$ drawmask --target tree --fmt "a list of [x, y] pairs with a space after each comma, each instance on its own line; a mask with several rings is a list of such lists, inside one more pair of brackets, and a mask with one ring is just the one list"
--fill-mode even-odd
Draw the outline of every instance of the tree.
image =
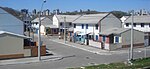
[[116, 16], [116, 17], [121, 18], [123, 16], [127, 16], [131, 15], [126, 12], [120, 11], [112, 11], [110, 12]]
[[5, 7], [0, 7], [1, 8], [11, 14], [20, 19], [22, 18], [20, 18], [21, 12], [16, 10], [15, 10], [11, 8]]

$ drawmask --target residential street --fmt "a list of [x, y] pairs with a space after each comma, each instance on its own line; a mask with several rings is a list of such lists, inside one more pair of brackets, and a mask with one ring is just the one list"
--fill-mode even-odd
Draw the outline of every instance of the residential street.
[[[62, 44], [61, 43], [62, 42], [58, 41], [59, 43], [57, 43], [58, 38], [56, 37], [52, 37], [42, 36], [42, 40], [45, 45], [46, 43], [47, 48], [51, 51], [53, 52], [54, 56], [60, 56], [61, 58], [62, 59], [48, 61], [44, 62], [40, 61], [42, 62], [31, 63], [27, 64], [20, 64], [6, 65], [2, 65], [1, 64], [0, 69], [64, 69], [72, 67], [77, 67], [91, 65], [98, 64], [102, 64], [114, 62], [127, 61], [128, 57], [128, 49], [114, 51], [114, 53], [112, 53], [108, 51], [107, 50], [106, 53], [102, 54], [98, 54], [87, 50], [78, 49], [79, 47], [77, 48]], [[145, 49], [142, 48], [134, 50], [134, 58], [139, 58], [144, 56], [144, 50]], [[147, 49], [147, 53], [150, 53], [150, 49]], [[106, 51], [104, 51], [100, 49], [98, 50], [100, 50], [103, 52], [105, 52]], [[84, 48], [84, 45], [80, 45], [78, 46], [83, 46]], [[72, 43], [72, 46], [74, 46], [78, 44], [73, 45]], [[37, 40], [37, 38], [34, 39]], [[122, 52], [124, 53], [119, 53]], [[148, 54], [149, 55], [150, 57], [150, 54]], [[100, 51], [98, 52], [100, 53]], [[95, 49], [96, 51], [96, 48]]]
[[81, 0], [31, 0], [2, 0], [0, 3], [0, 69], [70, 69], [74, 68], [89, 69], [97, 69], [101, 68], [112, 69], [119, 68], [124, 69], [149, 68], [150, 62], [149, 64], [150, 54], [150, 7], [149, 9], [150, 0], [115, 0], [117, 1], [111, 0], [91, 0], [87, 1]]

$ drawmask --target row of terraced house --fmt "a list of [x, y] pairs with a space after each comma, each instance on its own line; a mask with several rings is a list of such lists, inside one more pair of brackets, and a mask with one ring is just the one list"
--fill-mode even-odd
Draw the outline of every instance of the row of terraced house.
[[[129, 16], [124, 16], [120, 19], [115, 16], [111, 13], [101, 13], [97, 14], [93, 14], [73, 15], [63, 15], [45, 16], [41, 16], [41, 32], [39, 32], [43, 35], [59, 35], [60, 40], [65, 38], [68, 41], [87, 45], [102, 49], [109, 50], [113, 50], [121, 48], [125, 48], [130, 46], [131, 38], [130, 40], [131, 34], [130, 36], [131, 30], [131, 26], [132, 18]], [[30, 42], [31, 38], [27, 36], [24, 35], [24, 29], [25, 25], [23, 24], [28, 23], [29, 23], [30, 19], [28, 22], [26, 21], [24, 22], [11, 14], [4, 9], [0, 7], [0, 59], [11, 58], [16, 58], [33, 56], [37, 56], [37, 46], [36, 42]], [[134, 46], [138, 47], [142, 47], [150, 45], [150, 20], [150, 16], [134, 16], [134, 21], [133, 25], [134, 31], [133, 29], [134, 37]], [[39, 27], [38, 29], [39, 22], [40, 22], [38, 17], [31, 21], [32, 25], [32, 32], [37, 33], [38, 33]], [[42, 45], [41, 53], [42, 55], [46, 55], [46, 46]], [[66, 35], [64, 38], [64, 33], [66, 31]]]
[[[49, 18], [51, 20], [51, 24], [47, 25], [48, 26], [43, 27], [41, 34], [45, 35], [50, 33], [46, 32], [49, 30], [51, 31], [50, 34], [57, 34], [61, 37], [58, 38], [66, 38], [67, 41], [69, 41], [73, 42], [87, 45], [102, 49], [109, 50], [114, 50], [120, 48], [125, 48], [130, 46], [131, 38], [131, 28], [130, 30], [131, 23], [132, 21], [130, 16], [124, 16], [120, 19], [115, 16], [111, 13], [101, 13], [97, 14], [92, 14], [74, 15], [54, 15], [53, 18]], [[150, 27], [149, 23], [150, 23], [149, 18], [150, 20], [150, 16], [134, 16], [134, 31], [133, 29], [134, 35], [134, 46], [138, 47], [142, 47], [150, 44], [149, 32], [148, 30]], [[64, 37], [64, 34], [65, 30], [67, 35], [68, 36]], [[135, 28], [135, 24], [137, 25]], [[44, 21], [43, 24], [45, 24]], [[45, 17], [47, 18], [49, 17]], [[144, 24], [144, 28], [143, 26]], [[142, 27], [139, 27], [140, 26]], [[48, 28], [50, 29], [47, 29]]]

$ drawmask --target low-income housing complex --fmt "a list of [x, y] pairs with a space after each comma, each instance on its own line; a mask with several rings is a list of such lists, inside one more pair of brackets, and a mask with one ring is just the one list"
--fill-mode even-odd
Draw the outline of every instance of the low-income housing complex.
[[[89, 43], [88, 44], [95, 47], [101, 48], [101, 46], [99, 40], [99, 32], [102, 32], [108, 29], [113, 28], [121, 28], [121, 21], [116, 17], [112, 14], [110, 13], [102, 13], [98, 14], [95, 14], [83, 15], [73, 22], [74, 26], [74, 33], [77, 33], [77, 35], [88, 35], [86, 36], [89, 40]], [[88, 40], [83, 37], [86, 41]]]
[[[59, 34], [59, 36], [63, 38], [67, 38], [67, 40], [72, 42], [77, 43], [88, 45], [98, 48], [109, 50], [114, 50], [120, 48], [129, 47], [130, 45], [130, 38], [132, 17], [128, 16], [122, 16], [121, 20], [111, 13], [100, 13], [96, 14], [92, 14], [72, 15], [57, 15], [57, 14], [52, 17], [53, 16], [43, 16], [35, 18], [31, 23], [32, 23], [32, 28], [34, 28], [34, 32], [38, 34], [39, 26], [40, 19], [41, 21], [41, 26], [40, 30], [41, 30], [40, 34], [46, 35], [51, 34]], [[25, 41], [24, 39], [28, 39], [31, 37], [24, 36], [24, 22], [12, 15], [6, 11], [4, 9], [0, 8], [0, 55], [0, 59], [7, 58], [17, 58], [27, 56], [37, 56], [37, 48], [36, 43], [32, 44], [36, 46], [28, 46], [28, 40], [30, 43], [30, 39]], [[134, 46], [144, 46], [145, 42], [149, 44], [150, 44], [150, 39], [149, 35], [150, 29], [149, 31], [150, 26], [150, 22], [149, 20], [150, 16], [134, 16], [134, 21], [133, 25], [134, 31], [133, 29], [134, 35], [134, 43], [133, 41]], [[45, 55], [46, 51], [46, 47], [44, 44], [41, 48], [42, 52], [42, 55]]]
[[[135, 15], [137, 16], [133, 16], [133, 28], [139, 31], [141, 31], [145, 33], [145, 35], [143, 36], [145, 40], [146, 41], [144, 41], [146, 45], [150, 45], [150, 16], [148, 15], [143, 15], [139, 16]], [[124, 16], [126, 17], [123, 21], [122, 19], [123, 24], [123, 28], [131, 28], [132, 18], [132, 16], [129, 17], [128, 15], [128, 17]]]
[[[98, 14], [92, 14], [74, 15], [54, 15], [53, 18], [53, 24], [58, 26], [57, 27], [59, 28], [59, 32], [61, 32], [63, 36], [64, 30], [65, 28], [66, 30], [66, 34], [68, 35], [69, 39], [68, 41], [72, 40], [71, 41], [79, 43], [88, 45], [99, 48], [103, 49], [112, 50], [119, 48], [129, 47], [130, 45], [130, 29], [126, 27], [126, 24], [129, 28], [130, 26], [131, 20], [130, 16], [123, 16], [121, 19], [121, 20], [111, 13], [100, 13]], [[144, 33], [142, 32], [148, 32], [147, 27], [148, 29], [149, 23], [148, 25], [149, 22], [134, 22], [136, 23], [140, 23], [140, 25], [142, 28], [144, 24], [145, 29], [144, 30], [146, 31], [140, 31], [144, 29], [140, 28], [135, 28], [134, 26], [134, 33], [137, 33], [135, 34], [134, 35], [134, 46], [144, 46]], [[145, 16], [145, 18], [141, 17], [144, 19], [148, 19], [149, 16]], [[135, 16], [135, 20], [138, 20], [137, 17], [138, 16]], [[138, 21], [146, 21], [141, 19]], [[135, 27], [135, 24], [134, 25]]]

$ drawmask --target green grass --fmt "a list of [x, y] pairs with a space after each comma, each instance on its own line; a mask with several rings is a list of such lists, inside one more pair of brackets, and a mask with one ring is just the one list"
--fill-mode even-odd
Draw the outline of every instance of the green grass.
[[67, 68], [70, 69], [140, 69], [146, 67], [150, 67], [150, 57], [148, 58], [143, 58], [137, 59], [130, 61], [134, 64], [133, 65], [122, 63], [124, 62], [116, 63], [104, 64], [92, 66], [87, 66], [83, 68], [84, 67], [80, 68], [82, 67], [74, 68]]

